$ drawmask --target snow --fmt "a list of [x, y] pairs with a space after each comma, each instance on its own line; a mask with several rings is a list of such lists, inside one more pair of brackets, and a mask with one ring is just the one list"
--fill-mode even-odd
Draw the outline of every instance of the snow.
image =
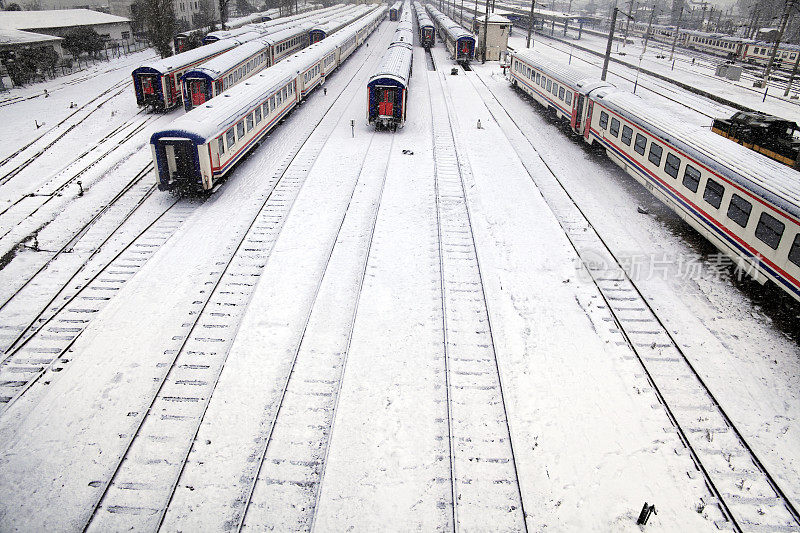
[[[124, 231], [103, 246], [88, 270], [93, 271], [175, 200], [179, 202], [159, 230], [159, 244], [78, 335], [57, 372], [49, 371], [0, 417], [0, 530], [81, 530], [160, 387], [177, 387], [171, 361], [211, 361], [221, 369], [201, 417], [177, 424], [167, 434], [144, 434], [124, 467], [150, 484], [121, 491], [129, 504], [157, 514], [99, 513], [94, 529], [156, 529], [162, 510], [164, 530], [228, 530], [239, 525], [255, 530], [452, 530], [454, 488], [459, 529], [521, 528], [518, 491], [530, 531], [641, 531], [635, 520], [645, 500], [658, 508], [647, 529], [714, 532], [720, 515], [669, 419], [562, 227], [536, 182], [554, 172], [609, 248], [622, 258], [670, 258], [663, 271], [633, 279], [746, 439], [795, 504], [800, 501], [800, 376], [796, 304], [766, 302], [761, 288], [734, 282], [713, 269], [708, 245], [608, 159], [569, 137], [531, 102], [512, 90], [495, 62], [450, 75], [451, 62], [439, 41], [432, 51], [440, 71], [428, 71], [423, 49], [414, 46], [407, 123], [395, 133], [374, 131], [366, 122], [366, 83], [378, 68], [397, 25], [384, 22], [361, 48], [297, 109], [210, 196], [181, 198], [135, 189], [142, 203]], [[0, 295], [3, 302], [149, 162], [148, 136], [185, 113], [138, 114], [129, 72], [153, 54], [142, 53], [4, 95], [1, 153], [6, 157], [43, 133], [29, 122], [67, 122], [0, 167], [1, 176], [45, 144], [56, 143], [0, 187], [3, 254], [39, 227], [40, 251], [20, 250], [0, 272]], [[122, 210], [112, 208], [56, 265], [60, 272], [34, 283], [37, 293], [0, 311], [1, 345], [46, 303], [74, 271], [78, 285], [90, 274], [78, 270]], [[494, 354], [493, 374], [451, 374], [455, 384], [490, 378], [502, 385], [504, 407], [455, 388], [449, 404], [444, 357], [468, 359], [473, 354]], [[240, 241], [249, 281], [215, 289], [212, 302], [233, 301], [231, 325], [218, 331], [192, 325]], [[678, 103], [667, 106], [693, 125], [707, 119], [700, 100], [672, 87]], [[178, 352], [184, 340], [208, 336], [210, 330], [227, 339], [220, 350]], [[453, 162], [433, 150], [453, 142], [464, 181], [435, 172]], [[504, 430], [513, 447], [514, 475], [507, 461], [509, 445], [474, 437]], [[668, 90], [642, 75], [638, 89], [645, 102], [661, 101], [644, 87]], [[695, 276], [680, 275], [678, 258], [701, 257]], [[499, 112], [492, 95], [521, 123], [517, 130]], [[83, 197], [70, 178], [85, 166]], [[453, 140], [441, 120], [451, 110]], [[680, 78], [705, 80], [698, 72], [682, 72]], [[726, 88], [745, 102], [748, 90]], [[169, 455], [178, 461], [136, 463]], [[795, 104], [781, 100], [770, 104], [791, 110]], [[568, 55], [550, 48], [546, 55], [565, 59]], [[517, 153], [523, 134], [529, 147]], [[464, 208], [472, 225], [457, 217]]]

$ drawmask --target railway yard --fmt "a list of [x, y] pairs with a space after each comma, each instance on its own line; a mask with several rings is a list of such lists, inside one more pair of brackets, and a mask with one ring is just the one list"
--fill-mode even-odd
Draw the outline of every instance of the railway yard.
[[[253, 149], [210, 193], [161, 192], [150, 136], [185, 114], [183, 106], [157, 114], [137, 106], [130, 72], [156, 56], [144, 51], [47, 83], [0, 94], [0, 450], [0, 531], [457, 531], [800, 531], [800, 303], [782, 291], [739, 275], [731, 260], [596, 148], [588, 146], [512, 84], [498, 62], [456, 64], [439, 39], [429, 52], [414, 42], [405, 123], [393, 133], [367, 124], [368, 85], [399, 24], [386, 18], [365, 42]], [[721, 96], [726, 100], [797, 121], [800, 108], [777, 84], [763, 103], [763, 91], [713, 78], [713, 65], [678, 50], [676, 67], [645, 55], [641, 71], [612, 62], [608, 80], [689, 123], [705, 127], [737, 110], [647, 74], [651, 70]], [[597, 76], [602, 59], [577, 47], [599, 49], [604, 44], [591, 36], [572, 44], [535, 34], [535, 51]], [[645, 502], [657, 510], [643, 527], [636, 523]], [[515, 28], [509, 46], [525, 48], [525, 32]], [[640, 51], [619, 57], [637, 65]]]

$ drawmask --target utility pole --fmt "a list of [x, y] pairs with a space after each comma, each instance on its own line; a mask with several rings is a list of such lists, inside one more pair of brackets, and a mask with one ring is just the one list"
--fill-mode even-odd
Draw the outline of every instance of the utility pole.
[[784, 97], [788, 96], [790, 92], [791, 86], [796, 75], [800, 64], [800, 51], [798, 51], [796, 60], [785, 91], [784, 93]]
[[485, 14], [485, 18], [483, 32], [483, 44], [482, 63], [486, 63], [487, 47], [487, 34], [488, 28], [489, 6], [489, 0], [486, 0]]
[[767, 88], [769, 73], [773, 64], [790, 16], [791, 10], [795, 5], [795, 0], [786, 0], [784, 13], [783, 14], [778, 35], [763, 76], [763, 86]]
[[[614, 7], [612, 14], [611, 25], [609, 32], [606, 50], [601, 77], [602, 82], [606, 80], [612, 45], [614, 35], [617, 16], [618, 12], [620, 11], [618, 7]], [[623, 12], [623, 14], [630, 19], [633, 18], [628, 14]]]
[[652, 10], [650, 15], [647, 29], [645, 39], [643, 46], [642, 55], [643, 57], [646, 50], [649, 39], [653, 20], [656, 10], [657, 4], [653, 4]]
[[526, 48], [530, 48], [531, 46], [532, 31], [534, 22], [534, 11], [536, 3], [536, 0], [531, 0], [531, 7], [529, 19], [528, 31], [526, 44]]
[[672, 45], [670, 54], [669, 61], [672, 61], [675, 49], [679, 35], [680, 29], [681, 20], [683, 12], [684, 4], [683, 0], [681, 0], [680, 8], [679, 11], [678, 18], [675, 29], [675, 34]]
[[459, 23], [463, 28], [463, 16], [464, 0], [461, 0], [460, 8], [460, 12]]
[[[629, 34], [629, 29], [631, 18], [627, 20], [625, 31], [623, 43], [623, 47], [626, 47], [627, 41]], [[628, 5], [629, 3], [629, 9], [628, 13], [631, 14], [634, 12], [634, 7], [636, 4], [635, 0], [629, 0]]]

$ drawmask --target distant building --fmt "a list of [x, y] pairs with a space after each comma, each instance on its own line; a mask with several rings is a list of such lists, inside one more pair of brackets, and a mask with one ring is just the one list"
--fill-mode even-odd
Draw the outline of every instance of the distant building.
[[129, 19], [85, 9], [66, 9], [62, 10], [18, 11], [0, 11], [0, 50], [51, 44], [60, 57], [64, 55], [59, 41], [72, 29], [79, 27], [91, 27], [109, 43], [115, 43], [123, 46], [130, 45], [133, 41]]

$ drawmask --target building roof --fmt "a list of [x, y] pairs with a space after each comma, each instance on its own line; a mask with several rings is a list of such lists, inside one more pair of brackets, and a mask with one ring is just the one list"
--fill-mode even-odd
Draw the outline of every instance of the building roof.
[[0, 29], [31, 30], [116, 23], [128, 23], [130, 19], [86, 9], [64, 9], [62, 10], [20, 11], [0, 11]]
[[0, 28], [0, 47], [12, 45], [21, 45], [45, 42], [59, 41], [63, 38], [48, 35], [29, 32], [13, 29], [6, 29]]

